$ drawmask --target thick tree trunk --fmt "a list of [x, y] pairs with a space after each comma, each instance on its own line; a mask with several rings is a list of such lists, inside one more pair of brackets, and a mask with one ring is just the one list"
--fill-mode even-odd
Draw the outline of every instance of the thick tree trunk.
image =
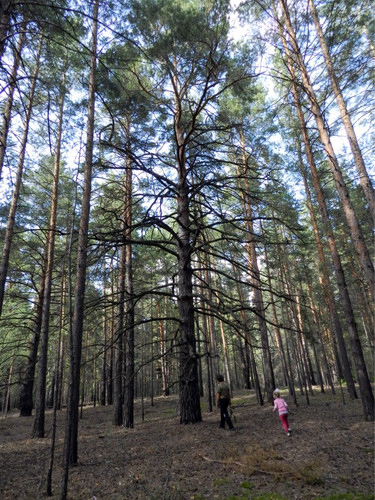
[[178, 201], [179, 223], [178, 261], [179, 292], [178, 296], [179, 318], [179, 379], [180, 401], [180, 422], [185, 424], [198, 422], [202, 420], [200, 406], [198, 375], [198, 367], [196, 349], [196, 342], [194, 328], [194, 314], [192, 284], [191, 249], [189, 238], [189, 217], [187, 188], [185, 176], [181, 176], [180, 181]]
[[178, 80], [174, 75], [172, 81], [175, 99], [174, 122], [174, 128], [177, 152], [178, 180], [177, 186], [178, 238], [177, 243], [178, 265], [178, 283], [179, 287], [178, 296], [179, 324], [179, 382], [180, 404], [180, 422], [185, 424], [198, 422], [202, 420], [200, 405], [197, 352], [194, 325], [194, 312], [192, 278], [191, 255], [192, 249], [190, 239], [191, 235], [190, 224], [189, 193], [186, 166], [186, 145], [183, 133], [181, 99]]

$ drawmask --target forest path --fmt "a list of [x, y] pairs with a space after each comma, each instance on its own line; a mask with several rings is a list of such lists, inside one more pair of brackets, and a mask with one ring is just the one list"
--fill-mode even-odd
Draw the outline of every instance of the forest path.
[[[315, 391], [309, 406], [301, 395], [297, 408], [286, 394], [290, 410], [291, 437], [286, 436], [277, 415], [273, 413], [271, 405], [258, 406], [252, 391], [236, 391], [233, 398], [235, 431], [218, 429], [219, 415], [217, 408], [212, 413], [205, 411], [206, 401], [202, 400], [203, 422], [193, 425], [180, 425], [177, 413], [177, 396], [154, 398], [154, 407], [148, 399], [144, 401], [144, 421], [140, 401], [136, 400], [135, 429], [112, 426], [112, 407], [85, 407], [79, 429], [79, 464], [70, 470], [69, 499], [83, 499], [146, 500], [255, 499], [268, 493], [267, 500], [306, 500], [347, 493], [346, 500], [369, 500], [374, 498], [374, 424], [363, 420], [361, 401], [350, 401], [345, 393], [345, 405], [339, 392], [335, 395]], [[19, 418], [17, 413], [0, 420], [0, 499], [39, 499], [45, 497], [45, 477], [49, 465], [50, 439], [30, 439], [33, 418]], [[53, 481], [53, 498], [58, 498], [62, 474], [60, 466], [64, 433], [65, 411], [58, 413], [57, 445]], [[47, 413], [46, 428], [50, 432], [51, 414]]]

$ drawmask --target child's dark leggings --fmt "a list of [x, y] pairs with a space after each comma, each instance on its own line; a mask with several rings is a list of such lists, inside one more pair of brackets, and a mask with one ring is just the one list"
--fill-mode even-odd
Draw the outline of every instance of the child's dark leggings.
[[233, 425], [229, 415], [228, 410], [229, 402], [227, 398], [222, 398], [218, 400], [220, 401], [219, 402], [221, 417], [220, 427], [225, 429], [225, 422], [226, 422], [229, 428], [232, 429]]

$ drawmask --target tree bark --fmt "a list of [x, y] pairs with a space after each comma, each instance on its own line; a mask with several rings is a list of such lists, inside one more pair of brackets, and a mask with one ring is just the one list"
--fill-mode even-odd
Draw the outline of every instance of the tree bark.
[[[54, 162], [53, 183], [51, 199], [51, 206], [47, 237], [46, 245], [47, 249], [46, 256], [45, 290], [44, 291], [41, 329], [40, 338], [40, 350], [38, 368], [38, 374], [36, 390], [35, 415], [33, 431], [33, 437], [44, 437], [44, 420], [46, 397], [46, 386], [48, 351], [49, 326], [50, 312], [50, 304], [52, 285], [53, 261], [54, 257], [55, 237], [58, 197], [60, 163], [63, 122], [63, 115], [65, 95], [63, 90], [60, 95], [59, 113], [55, 157]], [[65, 78], [63, 78], [63, 86]]]
[[[134, 428], [134, 403], [135, 381], [135, 346], [134, 305], [133, 276], [132, 265], [132, 245], [131, 241], [132, 233], [132, 168], [130, 155], [126, 156], [126, 166], [124, 192], [124, 212], [123, 210], [124, 222], [125, 256], [125, 275], [126, 297], [125, 305], [126, 323], [126, 368], [125, 391], [125, 427], [130, 428]], [[131, 151], [130, 138], [130, 119], [128, 116], [126, 130], [127, 151]]]
[[240, 131], [241, 157], [241, 170], [240, 174], [244, 183], [244, 188], [242, 192], [242, 198], [244, 215], [247, 229], [247, 239], [246, 246], [249, 266], [253, 287], [254, 300], [257, 319], [259, 327], [262, 347], [263, 364], [265, 384], [266, 399], [269, 403], [273, 403], [273, 392], [275, 388], [275, 383], [271, 355], [269, 345], [267, 324], [265, 317], [265, 312], [262, 289], [262, 283], [258, 264], [256, 247], [255, 242], [255, 235], [253, 223], [253, 213], [247, 169], [245, 149], [245, 140], [242, 128]]
[[[285, 39], [282, 34], [284, 46], [288, 60], [288, 67], [292, 77], [292, 89], [299, 117], [301, 128], [305, 143], [311, 169], [314, 185], [324, 221], [329, 246], [338, 283], [340, 296], [342, 301], [350, 340], [352, 353], [361, 395], [365, 420], [374, 420], [375, 413], [374, 408], [374, 397], [367, 370], [358, 333], [342, 266], [333, 235], [330, 229], [329, 219], [315, 164], [309, 144], [307, 133], [299, 98], [291, 55]], [[298, 66], [302, 73], [305, 89], [309, 90], [308, 94], [326, 152], [332, 155], [329, 159], [331, 167], [333, 171], [340, 197], [347, 215], [349, 214], [351, 205], [348, 192], [344, 197], [346, 188], [339, 169], [319, 108], [304, 65], [290, 20], [285, 0], [279, 0], [284, 16], [285, 22], [291, 38], [293, 47], [298, 59]], [[352, 223], [352, 229], [357, 231], [357, 244], [359, 244], [361, 233], [353, 210], [348, 221]], [[365, 257], [366, 251], [361, 256]], [[358, 246], [357, 253], [360, 254]], [[362, 237], [363, 246], [364, 241]]]
[[[321, 141], [331, 170], [335, 185], [350, 232], [352, 241], [361, 263], [364, 275], [373, 296], [375, 297], [375, 280], [374, 267], [364, 237], [351, 201], [349, 193], [334, 151], [315, 92], [311, 83], [297, 40], [295, 31], [291, 22], [287, 4], [287, 0], [278, 0], [283, 14], [283, 25], [287, 31], [289, 36], [289, 42], [292, 48], [295, 59], [295, 63], [300, 71], [305, 92], [310, 103], [312, 112], [314, 116]], [[283, 36], [284, 41], [286, 46], [288, 40]], [[290, 51], [288, 57], [292, 58]]]
[[10, 254], [13, 236], [16, 215], [23, 173], [29, 129], [31, 118], [37, 79], [39, 71], [40, 58], [42, 46], [42, 39], [40, 39], [39, 44], [34, 71], [31, 80], [31, 85], [28, 98], [28, 102], [24, 124], [23, 136], [21, 142], [21, 150], [19, 154], [18, 166], [16, 176], [11, 203], [10, 205], [3, 247], [0, 271], [0, 316], [1, 318], [4, 299], [5, 287], [9, 263]]
[[76, 464], [78, 460], [78, 431], [80, 375], [82, 348], [85, 291], [87, 266], [87, 249], [91, 194], [94, 139], [95, 99], [98, 20], [99, 0], [95, 0], [93, 11], [92, 40], [88, 100], [88, 113], [85, 160], [84, 169], [84, 182], [82, 200], [81, 215], [78, 238], [75, 296], [71, 342], [71, 359], [68, 404], [63, 459], [64, 474], [61, 495], [62, 500], [66, 499], [70, 464]]
[[318, 14], [313, 0], [308, 0], [310, 9], [318, 36], [321, 48], [324, 58], [327, 71], [340, 113], [342, 122], [346, 132], [358, 174], [360, 183], [362, 187], [366, 200], [368, 204], [373, 222], [375, 222], [375, 198], [374, 189], [366, 169], [362, 155], [347, 106], [343, 96], [339, 81], [334, 70], [333, 64], [322, 28], [320, 23]]
[[0, 62], [5, 51], [6, 45], [7, 40], [10, 27], [10, 20], [12, 12], [14, 8], [14, 0], [1, 0], [0, 7]]
[[197, 355], [196, 350], [196, 341], [194, 327], [194, 312], [192, 278], [191, 255], [192, 248], [190, 241], [191, 232], [190, 227], [189, 192], [186, 167], [186, 145], [183, 131], [181, 97], [178, 85], [177, 77], [172, 77], [175, 99], [174, 128], [177, 152], [178, 177], [177, 194], [178, 230], [177, 252], [178, 256], [178, 281], [179, 285], [178, 298], [179, 322], [179, 381], [180, 403], [180, 422], [185, 424], [198, 422], [202, 420], [200, 405]]
[[14, 61], [8, 87], [9, 88], [8, 95], [3, 114], [3, 119], [0, 136], [0, 181], [1, 181], [7, 144], [9, 129], [10, 129], [11, 115], [13, 105], [14, 93], [16, 87], [18, 70], [21, 59], [21, 54], [25, 38], [25, 26], [22, 25], [17, 48], [14, 52]]

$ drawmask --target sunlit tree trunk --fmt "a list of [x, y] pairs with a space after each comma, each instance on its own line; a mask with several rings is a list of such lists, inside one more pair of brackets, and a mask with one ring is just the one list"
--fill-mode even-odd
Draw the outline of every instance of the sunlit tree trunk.
[[[355, 328], [354, 314], [352, 309], [340, 256], [338, 252], [325, 200], [310, 141], [297, 87], [293, 63], [290, 56], [288, 48], [283, 37], [283, 42], [287, 57], [288, 68], [291, 75], [292, 85], [292, 92], [296, 108], [301, 132], [310, 169], [314, 188], [323, 222], [324, 229], [333, 264], [342, 301], [342, 305], [347, 323], [350, 328]], [[353, 398], [357, 397], [356, 391], [345, 344], [340, 322], [332, 299], [329, 303], [332, 320], [339, 349], [340, 357], [349, 394]], [[325, 286], [325, 293], [329, 295], [331, 292], [328, 276], [323, 276], [323, 282]], [[323, 250], [319, 242], [317, 247], [321, 262], [325, 262]], [[302, 167], [303, 178], [308, 192], [308, 188], [306, 175], [303, 169], [303, 163], [300, 161], [300, 168]], [[324, 265], [322, 269], [324, 273]]]
[[351, 201], [349, 192], [336, 157], [326, 125], [314, 90], [297, 41], [296, 34], [291, 21], [287, 4], [287, 0], [278, 0], [281, 8], [283, 17], [282, 24], [285, 28], [288, 34], [288, 39], [282, 34], [285, 49], [288, 50], [287, 45], [289, 41], [293, 54], [289, 51], [288, 58], [292, 59], [299, 69], [301, 74], [304, 90], [309, 100], [312, 112], [314, 116], [321, 141], [331, 170], [337, 192], [340, 199], [344, 215], [351, 234], [352, 241], [360, 260], [365, 278], [370, 288], [371, 293], [375, 298], [375, 280], [374, 267], [354, 209]]
[[335, 72], [327, 43], [322, 29], [317, 11], [313, 0], [308, 0], [310, 9], [318, 36], [325, 62], [326, 68], [328, 73], [344, 127], [346, 132], [357, 170], [360, 182], [367, 202], [369, 206], [372, 219], [375, 223], [375, 202], [374, 189], [366, 169], [362, 155], [347, 106], [343, 96], [339, 81]]
[[[306, 149], [313, 179], [314, 186], [323, 218], [329, 246], [338, 283], [340, 295], [343, 305], [357, 377], [360, 389], [365, 420], [374, 420], [375, 413], [374, 406], [374, 397], [367, 370], [348, 291], [342, 266], [330, 226], [329, 219], [315, 164], [309, 145]], [[333, 149], [311, 85], [295, 38], [295, 34], [290, 21], [285, 0], [279, 0], [294, 51], [298, 59], [298, 66], [301, 71], [305, 87], [308, 92], [311, 105], [316, 119], [319, 132], [332, 169], [342, 204], [347, 217], [348, 226], [351, 222], [352, 235], [360, 259], [364, 268], [365, 275], [369, 276], [372, 265], [353, 209], [351, 205], [344, 181], [341, 176]], [[288, 67], [292, 77], [292, 89], [301, 127], [303, 137], [308, 137], [298, 94], [292, 58], [285, 39], [283, 36], [284, 47], [287, 57]], [[374, 280], [373, 269], [369, 283]], [[309, 142], [304, 139], [305, 145]]]

